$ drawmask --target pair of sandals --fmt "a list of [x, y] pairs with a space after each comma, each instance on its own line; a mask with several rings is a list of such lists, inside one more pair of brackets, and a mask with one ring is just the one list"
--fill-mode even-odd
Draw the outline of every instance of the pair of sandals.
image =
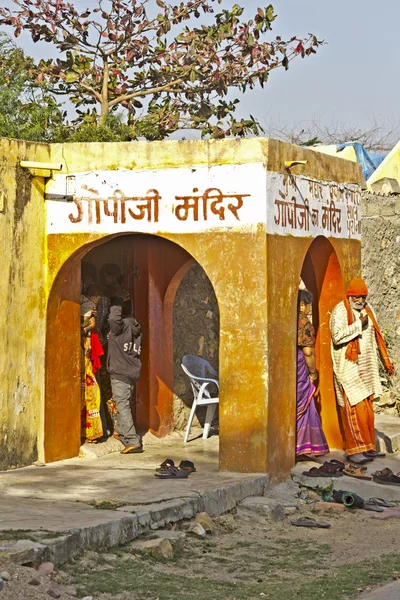
[[374, 472], [372, 475], [374, 482], [379, 483], [385, 485], [391, 485], [400, 486], [400, 472], [396, 476], [392, 471], [392, 470], [388, 468], [384, 468], [383, 470]]
[[342, 477], [345, 466], [345, 463], [339, 460], [335, 459], [331, 459], [330, 461], [326, 461], [321, 467], [313, 467], [308, 471], [304, 471], [302, 474], [311, 477]]
[[372, 477], [366, 474], [367, 467], [363, 466], [357, 466], [353, 464], [348, 464], [344, 466], [343, 474], [348, 476], [351, 477], [362, 480], [367, 480], [371, 481]]
[[172, 459], [167, 458], [156, 470], [155, 477], [161, 479], [187, 479], [191, 473], [196, 471], [195, 465], [192, 461], [186, 460], [182, 460], [177, 467]]

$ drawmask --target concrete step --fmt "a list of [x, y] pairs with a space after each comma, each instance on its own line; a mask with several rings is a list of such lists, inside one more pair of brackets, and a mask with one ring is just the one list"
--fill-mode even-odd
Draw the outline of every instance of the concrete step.
[[[300, 461], [292, 470], [292, 478], [295, 483], [314, 489], [318, 488], [323, 489], [331, 487], [337, 490], [343, 490], [356, 493], [364, 499], [368, 499], [374, 497], [382, 498], [388, 501], [400, 502], [400, 486], [392, 486], [380, 484], [373, 481], [360, 480], [344, 475], [340, 477], [310, 477], [302, 473], [314, 466], [321, 466], [324, 462], [334, 458], [344, 461], [344, 457], [343, 452], [333, 452], [328, 455], [319, 457], [317, 461]], [[400, 454], [388, 454], [387, 457], [376, 459], [372, 462], [366, 464], [367, 470], [367, 474], [371, 476], [376, 471], [388, 467], [396, 474], [400, 472]]]
[[375, 416], [375, 425], [377, 449], [382, 452], [391, 453], [400, 453], [400, 417], [388, 416], [381, 414]]

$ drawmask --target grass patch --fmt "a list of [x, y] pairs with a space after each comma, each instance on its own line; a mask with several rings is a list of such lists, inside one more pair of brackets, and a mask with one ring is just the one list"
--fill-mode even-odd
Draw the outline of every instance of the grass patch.
[[0, 541], [11, 541], [26, 540], [30, 540], [34, 542], [41, 543], [43, 539], [49, 539], [61, 537], [67, 534], [64, 532], [55, 532], [43, 530], [38, 531], [24, 530], [7, 530], [5, 531], [0, 531]]
[[254, 546], [253, 551], [236, 556], [236, 565], [223, 557], [201, 555], [201, 548], [186, 553], [172, 561], [159, 561], [145, 556], [129, 561], [116, 561], [107, 572], [85, 570], [76, 565], [70, 572], [82, 595], [97, 595], [101, 593], [116, 595], [122, 592], [130, 593], [131, 600], [147, 600], [151, 598], [162, 600], [203, 600], [211, 594], [220, 600], [253, 600], [261, 595], [272, 600], [286, 600], [291, 597], [300, 600], [342, 600], [355, 598], [359, 590], [391, 580], [394, 573], [400, 571], [400, 554], [371, 559], [356, 564], [333, 567], [330, 558], [332, 554], [329, 545], [306, 541], [290, 541], [282, 539], [282, 543], [266, 548]]
[[96, 499], [89, 501], [85, 503], [97, 509], [106, 510], [115, 510], [124, 506], [128, 506], [126, 502], [124, 502], [113, 500], [94, 500]]

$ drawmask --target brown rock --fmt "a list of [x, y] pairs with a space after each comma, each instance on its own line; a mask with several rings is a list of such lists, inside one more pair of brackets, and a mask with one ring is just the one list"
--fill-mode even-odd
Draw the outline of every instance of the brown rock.
[[195, 516], [195, 522], [200, 524], [208, 534], [214, 531], [214, 524], [212, 519], [209, 514], [205, 512], [202, 512]]
[[40, 577], [35, 577], [30, 580], [29, 580], [28, 584], [34, 586], [40, 586], [41, 584], [41, 582]]
[[173, 546], [170, 541], [164, 538], [158, 538], [150, 540], [141, 542], [137, 547], [139, 551], [144, 553], [149, 554], [157, 558], [164, 558], [169, 559], [173, 558], [174, 554]]
[[54, 574], [54, 564], [51, 562], [44, 562], [39, 565], [38, 570], [39, 574], [42, 576], [46, 576], [52, 579]]
[[190, 533], [197, 536], [197, 537], [204, 538], [206, 537], [206, 532], [204, 528], [201, 524], [196, 522], [192, 522], [189, 526], [188, 531]]
[[61, 597], [61, 592], [56, 588], [52, 588], [54, 587], [47, 589], [47, 594], [52, 598], [53, 598], [57, 599]]

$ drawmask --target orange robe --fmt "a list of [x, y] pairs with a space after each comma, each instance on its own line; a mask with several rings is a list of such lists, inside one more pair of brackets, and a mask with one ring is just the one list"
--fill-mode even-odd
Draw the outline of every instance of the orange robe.
[[344, 394], [345, 407], [340, 406], [343, 428], [345, 450], [346, 454], [350, 456], [354, 454], [361, 453], [373, 450], [376, 450], [375, 441], [374, 419], [373, 400], [373, 395], [372, 395], [352, 407], [345, 393]]

